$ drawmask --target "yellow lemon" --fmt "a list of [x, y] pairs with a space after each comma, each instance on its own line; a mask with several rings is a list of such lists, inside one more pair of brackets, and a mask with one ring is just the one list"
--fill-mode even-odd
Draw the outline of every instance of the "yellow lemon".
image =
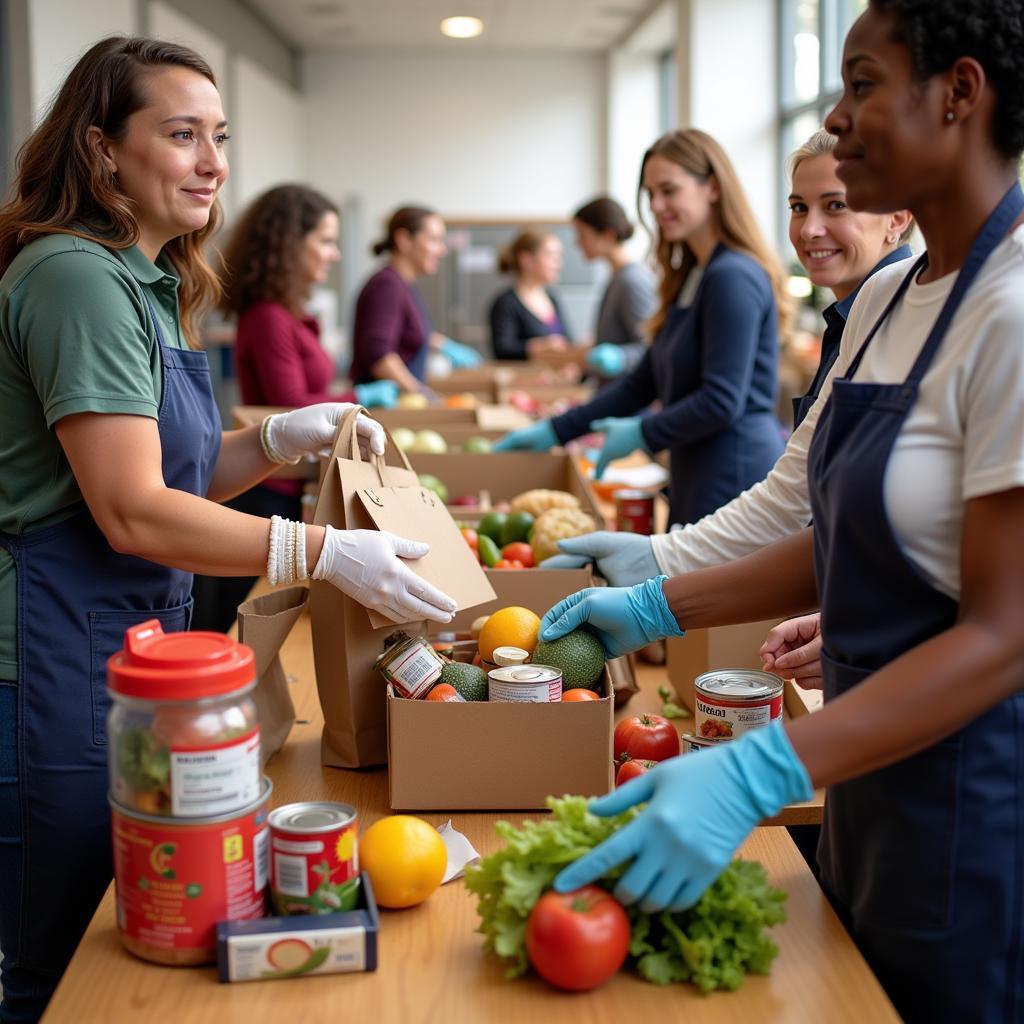
[[509, 606], [491, 614], [482, 628], [478, 640], [479, 653], [485, 661], [493, 661], [494, 648], [508, 646], [517, 647], [532, 654], [537, 644], [540, 619], [534, 612], [519, 606]]
[[391, 815], [376, 822], [364, 833], [359, 844], [360, 868], [369, 875], [377, 903], [381, 906], [396, 909], [414, 906], [425, 900], [440, 886], [447, 864], [447, 851], [438, 832], [420, 818], [407, 815]]

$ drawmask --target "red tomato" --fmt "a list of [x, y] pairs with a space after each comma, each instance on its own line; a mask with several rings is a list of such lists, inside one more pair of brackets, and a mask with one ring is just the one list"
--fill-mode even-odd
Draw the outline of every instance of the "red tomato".
[[464, 702], [464, 698], [449, 684], [437, 684], [430, 690], [425, 699], [429, 701], [450, 702]]
[[492, 567], [496, 569], [522, 570], [524, 566], [522, 562], [518, 560], [511, 560], [506, 558], [502, 558]]
[[671, 722], [663, 717], [655, 714], [645, 714], [624, 719], [617, 724], [614, 731], [614, 758], [618, 762], [624, 752], [632, 759], [659, 761], [678, 755], [681, 751], [679, 736]]
[[630, 927], [626, 912], [610, 893], [596, 886], [588, 886], [566, 895], [549, 890], [540, 898], [531, 911], [526, 928], [526, 949], [531, 964], [544, 979], [554, 986], [571, 991], [585, 991], [602, 984], [618, 971], [626, 959], [630, 940]]
[[471, 549], [476, 552], [478, 549], [478, 534], [475, 529], [467, 527], [463, 527], [459, 529]]
[[622, 763], [616, 774], [615, 785], [619, 786], [647, 772], [650, 768], [654, 767], [657, 762], [649, 760], [638, 760], [630, 758]]
[[530, 544], [523, 542], [513, 542], [506, 545], [502, 548], [502, 554], [504, 558], [521, 562], [524, 568], [532, 568], [535, 564], [532, 548]]
[[582, 687], [578, 687], [563, 691], [561, 702], [583, 702], [599, 700], [600, 698], [598, 694], [592, 690]]

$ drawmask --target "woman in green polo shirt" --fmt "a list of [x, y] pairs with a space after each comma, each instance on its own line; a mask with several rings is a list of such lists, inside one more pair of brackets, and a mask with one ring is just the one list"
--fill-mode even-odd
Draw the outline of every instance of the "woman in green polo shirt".
[[[340, 531], [245, 515], [218, 504], [263, 479], [281, 462], [296, 460], [329, 444], [347, 405], [327, 403], [268, 418], [261, 428], [221, 433], [205, 353], [194, 349], [198, 321], [217, 288], [202, 248], [218, 222], [217, 195], [227, 176], [226, 123], [212, 73], [201, 57], [185, 48], [145, 39], [111, 38], [94, 45], [72, 70], [45, 119], [23, 147], [15, 199], [0, 210], [0, 872], [0, 948], [3, 952], [1, 1022], [37, 1020], [112, 874], [106, 800], [105, 665], [129, 626], [155, 616], [166, 631], [188, 628], [192, 573], [253, 576], [266, 570], [272, 582], [311, 577], [328, 580], [361, 602], [399, 621], [427, 618], [448, 622], [455, 604], [411, 571], [402, 559], [422, 557], [428, 546], [374, 531]], [[362, 417], [355, 427], [362, 446], [383, 452], [379, 426]]]

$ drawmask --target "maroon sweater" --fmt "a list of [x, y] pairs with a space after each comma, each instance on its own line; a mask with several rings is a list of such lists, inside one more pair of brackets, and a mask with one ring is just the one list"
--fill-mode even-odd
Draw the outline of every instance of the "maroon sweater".
[[356, 384], [365, 383], [375, 379], [371, 369], [377, 361], [392, 352], [397, 353], [416, 376], [422, 380], [425, 349], [431, 329], [428, 312], [418, 291], [388, 265], [368, 279], [357, 299], [353, 332], [353, 350], [351, 377]]
[[[261, 302], [245, 310], [239, 318], [234, 351], [236, 370], [243, 404], [297, 407], [329, 401], [355, 401], [355, 393], [329, 394], [327, 390], [335, 375], [334, 362], [319, 342], [319, 324], [313, 316], [297, 318], [282, 305], [272, 302]], [[266, 479], [263, 485], [282, 493], [299, 496], [302, 489], [302, 481]]]

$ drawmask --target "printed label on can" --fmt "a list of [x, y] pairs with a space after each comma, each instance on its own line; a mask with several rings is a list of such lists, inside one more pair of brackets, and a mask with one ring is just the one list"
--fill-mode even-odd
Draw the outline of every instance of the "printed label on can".
[[562, 675], [558, 670], [547, 666], [526, 665], [495, 668], [488, 673], [488, 700], [494, 702], [560, 702], [562, 694]]
[[440, 677], [443, 665], [433, 653], [421, 645], [416, 645], [404, 657], [388, 666], [388, 671], [393, 678], [395, 687], [403, 696], [414, 699], [428, 690], [433, 683]]
[[271, 848], [271, 891], [274, 908], [278, 914], [331, 913], [352, 908], [358, 896], [358, 889], [353, 882], [358, 876], [357, 822], [352, 820], [333, 831], [311, 835], [289, 832], [272, 825]]
[[616, 509], [616, 527], [618, 531], [649, 535], [654, 532], [654, 496], [648, 493], [634, 490], [619, 490], [614, 493]]
[[692, 734], [682, 734], [681, 739], [682, 750], [683, 754], [700, 752], [715, 746], [716, 741], [708, 739], [703, 739]]
[[781, 694], [756, 702], [737, 703], [697, 696], [695, 700], [695, 730], [698, 737], [706, 739], [725, 740], [736, 738], [753, 729], [764, 727], [782, 716], [782, 698]]
[[257, 799], [260, 793], [260, 734], [258, 726], [244, 737], [232, 739], [222, 744], [201, 748], [172, 748], [169, 754], [171, 786], [171, 812], [174, 817], [212, 817], [246, 807]]
[[147, 820], [112, 806], [112, 824], [118, 924], [126, 945], [139, 955], [165, 963], [192, 963], [212, 961], [215, 955], [215, 926], [218, 921], [259, 919], [265, 915], [265, 855], [267, 830], [265, 800], [258, 808], [237, 818], [207, 824]]

